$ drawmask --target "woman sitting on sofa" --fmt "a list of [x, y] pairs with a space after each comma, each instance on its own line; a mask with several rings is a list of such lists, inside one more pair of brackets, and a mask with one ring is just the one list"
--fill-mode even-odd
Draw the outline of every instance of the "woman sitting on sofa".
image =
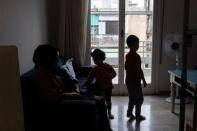
[[80, 99], [82, 98], [77, 89], [77, 87], [76, 82], [71, 80], [67, 73], [60, 68], [59, 68], [58, 64], [59, 56], [59, 50], [56, 48], [50, 45], [39, 45], [34, 52], [33, 61], [35, 64], [35, 81], [36, 85], [40, 98], [43, 102], [57, 102], [63, 99]]
[[[33, 61], [35, 64], [35, 82], [40, 99], [42, 102], [53, 103], [59, 103], [64, 104], [64, 100], [82, 100], [86, 101], [90, 99], [85, 96], [81, 96], [78, 90], [78, 86], [75, 80], [70, 79], [69, 75], [63, 70], [58, 66], [59, 56], [59, 49], [56, 48], [50, 45], [39, 45], [34, 52]], [[100, 129], [99, 131], [112, 131], [107, 117], [107, 110], [105, 106], [104, 101], [100, 100], [95, 100], [97, 113], [99, 117]], [[84, 103], [83, 106], [85, 106]]]

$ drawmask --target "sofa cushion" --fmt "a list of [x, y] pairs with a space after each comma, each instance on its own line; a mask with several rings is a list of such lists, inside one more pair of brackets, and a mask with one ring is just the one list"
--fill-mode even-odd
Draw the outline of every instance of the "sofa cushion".
[[67, 72], [71, 79], [76, 79], [76, 76], [75, 71], [73, 65], [73, 58], [71, 58], [67, 60], [65, 64], [60, 67], [65, 70]]

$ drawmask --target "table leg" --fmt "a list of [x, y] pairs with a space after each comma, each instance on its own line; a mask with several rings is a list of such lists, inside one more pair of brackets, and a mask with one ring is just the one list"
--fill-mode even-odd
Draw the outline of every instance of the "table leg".
[[174, 112], [175, 108], [175, 86], [172, 82], [170, 85], [171, 89], [171, 112], [174, 113], [175, 111]]

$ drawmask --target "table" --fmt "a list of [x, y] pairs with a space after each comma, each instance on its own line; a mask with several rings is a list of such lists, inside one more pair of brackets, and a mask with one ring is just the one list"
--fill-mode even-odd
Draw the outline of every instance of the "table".
[[[193, 119], [193, 131], [196, 131], [196, 126], [197, 122], [196, 124], [197, 114], [197, 70], [187, 70], [187, 84], [186, 91], [190, 93], [192, 93], [192, 94], [194, 98], [194, 102]], [[170, 79], [171, 95], [171, 112], [174, 113], [175, 101], [175, 88], [177, 87], [181, 87], [181, 73], [182, 71], [178, 69], [174, 69], [176, 70], [169, 70], [168, 72], [170, 75]]]

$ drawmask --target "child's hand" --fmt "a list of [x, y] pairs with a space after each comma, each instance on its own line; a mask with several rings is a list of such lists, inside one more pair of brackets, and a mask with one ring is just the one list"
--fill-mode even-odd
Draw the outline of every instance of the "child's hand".
[[146, 81], [143, 81], [143, 88], [147, 88], [147, 84]]

